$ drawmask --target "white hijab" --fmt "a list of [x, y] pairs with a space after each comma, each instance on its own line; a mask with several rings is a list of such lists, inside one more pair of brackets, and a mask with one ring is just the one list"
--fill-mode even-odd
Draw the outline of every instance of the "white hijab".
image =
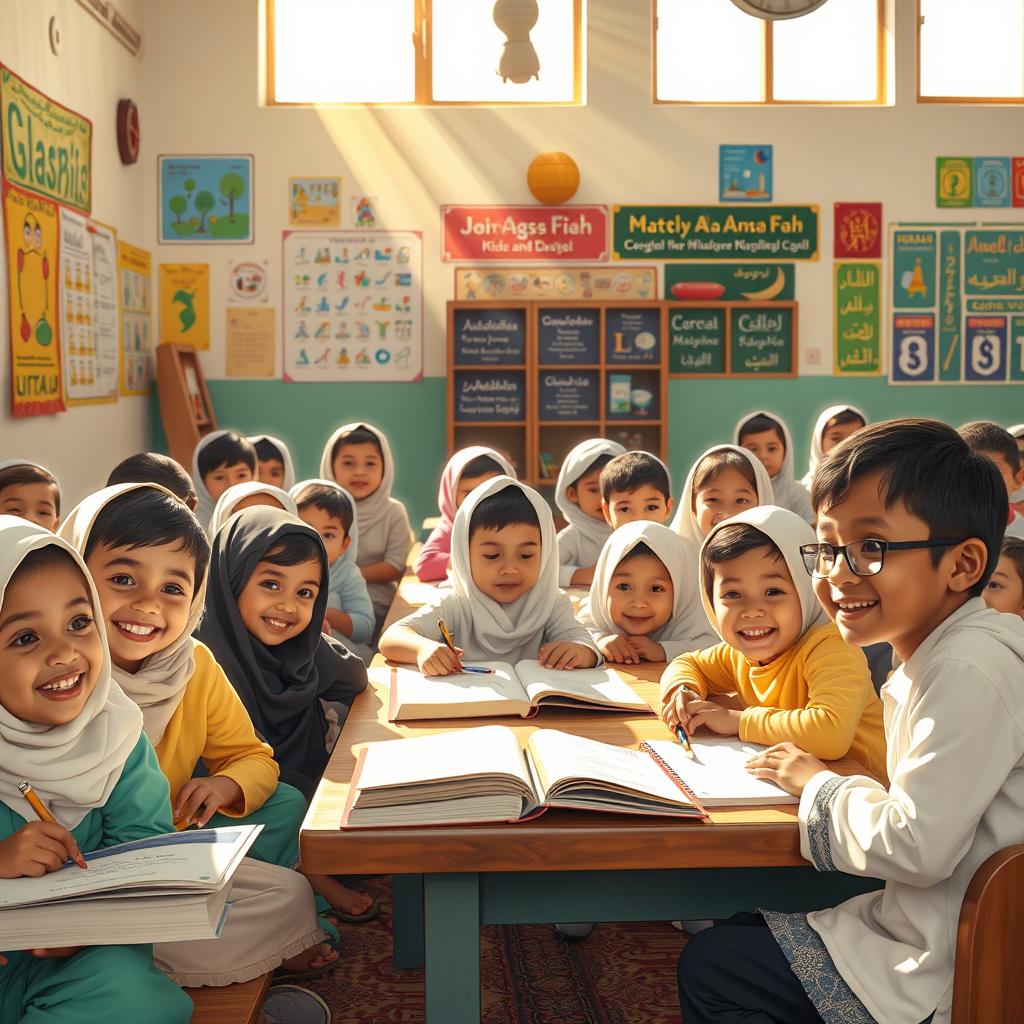
[[391, 450], [386, 436], [381, 430], [365, 422], [354, 422], [343, 425], [333, 432], [323, 450], [320, 467], [321, 478], [333, 481], [333, 449], [340, 438], [361, 426], [375, 436], [380, 446], [383, 458], [383, 472], [381, 484], [373, 493], [364, 499], [354, 502], [361, 535], [366, 538], [385, 528], [392, 498], [391, 494], [394, 478], [394, 465]]
[[[181, 635], [168, 647], [147, 657], [133, 674], [112, 664], [113, 679], [142, 711], [144, 731], [155, 746], [160, 743], [167, 725], [183, 698], [187, 684], [195, 671], [195, 641], [193, 637], [203, 613], [209, 567], [194, 593], [187, 622]], [[92, 530], [100, 513], [111, 501], [133, 490], [148, 489], [167, 495], [180, 504], [180, 499], [160, 485], [149, 483], [127, 483], [108, 487], [90, 495], [75, 507], [62, 524], [59, 535], [84, 556]], [[101, 615], [98, 620], [106, 627], [106, 619]]]
[[295, 515], [298, 515], [297, 506], [299, 496], [307, 487], [316, 486], [335, 490], [347, 499], [353, 511], [352, 523], [348, 533], [350, 540], [349, 546], [329, 568], [329, 589], [335, 590], [343, 576], [357, 566], [359, 528], [355, 502], [350, 493], [334, 481], [327, 479], [313, 478], [298, 482], [291, 487], [288, 493], [296, 507]]
[[566, 520], [577, 532], [584, 543], [580, 546], [583, 557], [583, 565], [593, 565], [612, 530], [603, 518], [597, 519], [584, 513], [579, 506], [567, 498], [567, 489], [589, 470], [590, 466], [601, 456], [608, 455], [614, 457], [627, 451], [621, 444], [601, 438], [592, 438], [579, 443], [569, 452], [562, 464], [555, 488], [555, 504]]
[[580, 617], [583, 622], [587, 617], [605, 634], [621, 633], [621, 628], [611, 617], [610, 587], [616, 568], [625, 556], [639, 544], [646, 544], [668, 569], [673, 586], [673, 612], [669, 622], [650, 635], [652, 640], [686, 643], [695, 651], [716, 643], [697, 602], [697, 555], [695, 546], [668, 527], [647, 520], [639, 520], [625, 524], [614, 531], [604, 546], [597, 561], [591, 591]]
[[37, 818], [17, 788], [20, 781], [28, 781], [59, 822], [70, 830], [77, 826], [93, 808], [103, 807], [121, 776], [124, 764], [141, 736], [142, 714], [111, 679], [111, 665], [100, 602], [82, 557], [67, 542], [32, 522], [14, 516], [0, 516], [0, 609], [5, 591], [19, 566], [30, 552], [51, 545], [67, 551], [84, 575], [102, 647], [102, 661], [96, 686], [76, 719], [63, 725], [49, 726], [24, 722], [0, 706], [0, 801], [29, 822]]
[[217, 430], [203, 436], [197, 444], [192, 456], [192, 468], [191, 475], [197, 498], [197, 506], [195, 514], [204, 527], [209, 523], [214, 511], [216, 501], [208, 490], [199, 469], [199, 455], [207, 445], [232, 431], [226, 430]]
[[[1024, 424], [1017, 424], [1006, 428], [1008, 431], [1016, 439], [1021, 439], [1024, 435]], [[4, 464], [0, 464], [0, 469], [4, 468]]]
[[280, 454], [284, 470], [283, 489], [288, 490], [295, 484], [295, 473], [293, 461], [288, 446], [280, 439], [271, 435], [263, 434], [258, 434], [247, 437], [254, 446], [261, 441], [268, 442], [276, 448]]
[[827, 408], [818, 416], [812, 435], [808, 471], [800, 483], [809, 491], [819, 464], [824, 455], [823, 449], [823, 436], [826, 426], [831, 419], [842, 413], [849, 412], [861, 418], [866, 425], [869, 421], [866, 415], [857, 407], [850, 405], [835, 405]]
[[740, 431], [744, 424], [756, 416], [766, 416], [776, 421], [782, 430], [786, 449], [782, 467], [771, 479], [774, 503], [779, 506], [793, 511], [809, 520], [811, 515], [809, 497], [806, 489], [795, 477], [795, 464], [791, 432], [783, 419], [775, 414], [764, 410], [755, 410], [741, 418], [734, 431], [734, 444], [740, 446]]
[[[702, 544], [699, 563], [701, 579], [703, 579], [703, 553], [711, 538], [724, 527], [742, 524], [750, 525], [769, 537], [781, 551], [799, 597], [802, 613], [801, 637], [812, 628], [827, 623], [829, 619], [815, 596], [812, 578], [806, 571], [799, 549], [802, 544], [817, 542], [816, 534], [807, 522], [796, 514], [774, 505], [764, 505], [747, 510], [715, 526]], [[699, 590], [706, 614], [716, 632], [720, 633], [711, 598], [701, 581]]]
[[697, 470], [705, 458], [720, 451], [730, 451], [738, 454], [750, 464], [755, 478], [758, 505], [772, 504], [774, 500], [773, 485], [762, 463], [749, 450], [733, 445], [724, 444], [713, 446], [696, 459], [689, 471], [680, 496], [676, 512], [670, 524], [671, 528], [685, 539], [698, 546], [703, 542], [704, 536], [700, 528], [694, 508], [693, 486]]
[[217, 501], [208, 528], [208, 535], [212, 538], [231, 516], [240, 502], [249, 497], [259, 494], [267, 495], [279, 503], [282, 509], [294, 515], [297, 511], [296, 503], [288, 493], [274, 485], [253, 480], [233, 485], [223, 492]]
[[[560, 593], [558, 587], [558, 558], [552, 514], [544, 498], [535, 490], [507, 476], [498, 476], [483, 482], [469, 494], [456, 514], [453, 526], [451, 545], [452, 580], [454, 595], [464, 606], [466, 620], [472, 622], [472, 638], [460, 645], [465, 648], [482, 648], [497, 653], [515, 649], [531, 637], [541, 633], [548, 622]], [[481, 501], [509, 487], [519, 488], [530, 502], [537, 514], [541, 533], [541, 568], [536, 585], [512, 604], [500, 604], [484, 594], [473, 581], [469, 552], [469, 530], [472, 514]]]

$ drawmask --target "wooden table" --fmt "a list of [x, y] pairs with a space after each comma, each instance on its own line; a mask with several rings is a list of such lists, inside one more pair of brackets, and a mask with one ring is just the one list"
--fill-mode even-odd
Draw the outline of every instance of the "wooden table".
[[[303, 868], [310, 873], [394, 874], [394, 958], [396, 966], [426, 968], [426, 1015], [428, 1024], [477, 1024], [480, 1018], [479, 929], [481, 924], [718, 918], [746, 909], [810, 910], [830, 905], [881, 884], [836, 873], [817, 873], [801, 858], [795, 805], [713, 811], [709, 823], [553, 810], [534, 820], [515, 825], [342, 831], [338, 828], [359, 748], [366, 743], [499, 722], [516, 730], [523, 740], [536, 728], [557, 728], [607, 742], [635, 748], [645, 738], [668, 738], [668, 731], [656, 716], [546, 709], [536, 718], [469, 719], [397, 724], [387, 723], [387, 688], [371, 685], [355, 702], [304, 823], [300, 837]], [[656, 708], [661, 664], [636, 668], [635, 689]], [[849, 760], [836, 764], [838, 770], [853, 774], [860, 766]]]

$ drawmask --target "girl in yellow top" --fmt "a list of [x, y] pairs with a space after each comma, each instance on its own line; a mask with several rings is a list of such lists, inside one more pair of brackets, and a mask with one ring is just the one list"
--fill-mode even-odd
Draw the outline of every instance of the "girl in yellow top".
[[[813, 531], [798, 515], [775, 506], [759, 506], [722, 522], [710, 532], [701, 549], [702, 598], [707, 615], [724, 642], [706, 650], [681, 656], [669, 664], [661, 680], [662, 716], [672, 730], [679, 724], [689, 733], [702, 728], [763, 745], [790, 741], [828, 761], [849, 755], [884, 782], [886, 775], [882, 706], [873, 688], [863, 652], [845, 642], [816, 601], [810, 579], [802, 564], [799, 545], [816, 541]], [[706, 698], [736, 691], [744, 709], [727, 708]]]

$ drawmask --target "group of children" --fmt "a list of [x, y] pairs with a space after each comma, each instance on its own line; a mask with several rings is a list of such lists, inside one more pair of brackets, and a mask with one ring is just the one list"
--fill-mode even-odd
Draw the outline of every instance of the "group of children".
[[[553, 670], [664, 662], [661, 715], [671, 729], [729, 735], [767, 746], [749, 768], [799, 797], [801, 850], [816, 867], [881, 878], [885, 888], [809, 916], [761, 910], [719, 923], [691, 937], [678, 964], [684, 1021], [943, 1021], [948, 1018], [956, 920], [969, 877], [990, 852], [1024, 840], [1024, 696], [1014, 684], [1024, 667], [1024, 540], [1014, 539], [1024, 474], [1016, 435], [986, 422], [960, 428], [917, 419], [869, 425], [862, 411], [843, 405], [826, 410], [816, 423], [808, 476], [795, 480], [791, 434], [781, 418], [759, 411], [740, 420], [733, 443], [714, 446], [697, 459], [674, 506], [669, 472], [658, 457], [597, 438], [582, 442], [564, 460], [553, 498], [567, 525], [557, 534], [551, 508], [498, 450], [475, 446], [453, 454], [440, 478], [438, 525], [415, 562], [420, 579], [439, 583], [436, 600], [381, 631], [413, 540], [405, 508], [390, 494], [396, 471], [385, 434], [367, 423], [346, 424], [328, 438], [317, 479], [296, 482], [288, 447], [277, 438], [219, 431], [201, 440], [189, 475], [167, 456], [143, 453], [118, 465], [103, 488], [62, 517], [58, 482], [44, 467], [20, 460], [0, 464], [0, 877], [43, 874], [75, 854], [150, 834], [242, 820], [265, 825], [234, 881], [234, 907], [220, 940], [156, 946], [14, 951], [0, 974], [0, 1016], [76, 1021], [113, 1009], [109, 996], [160, 1003], [153, 1020], [187, 1021], [189, 1009], [173, 985], [223, 985], [267, 972], [310, 978], [335, 967], [335, 920], [368, 921], [378, 907], [331, 877], [301, 873], [297, 832], [350, 703], [367, 684], [365, 663], [374, 651], [432, 676], [452, 674], [464, 661], [537, 659]], [[16, 787], [26, 777], [62, 824], [36, 822]], [[880, 697], [864, 652], [882, 648], [887, 665]], [[868, 773], [844, 778], [823, 764], [848, 756]], [[590, 588], [577, 613], [565, 588]]]

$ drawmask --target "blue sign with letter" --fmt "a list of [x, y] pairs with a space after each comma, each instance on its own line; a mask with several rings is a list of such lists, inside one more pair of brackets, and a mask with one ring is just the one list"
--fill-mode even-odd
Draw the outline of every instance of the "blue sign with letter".
[[1006, 317], [968, 317], [966, 321], [965, 342], [965, 366], [964, 379], [973, 382], [1006, 382], [1008, 374], [1008, 339]]
[[936, 374], [935, 347], [935, 319], [933, 315], [907, 314], [898, 314], [893, 316], [892, 349], [890, 365], [890, 375], [893, 382], [915, 383], [935, 380]]

